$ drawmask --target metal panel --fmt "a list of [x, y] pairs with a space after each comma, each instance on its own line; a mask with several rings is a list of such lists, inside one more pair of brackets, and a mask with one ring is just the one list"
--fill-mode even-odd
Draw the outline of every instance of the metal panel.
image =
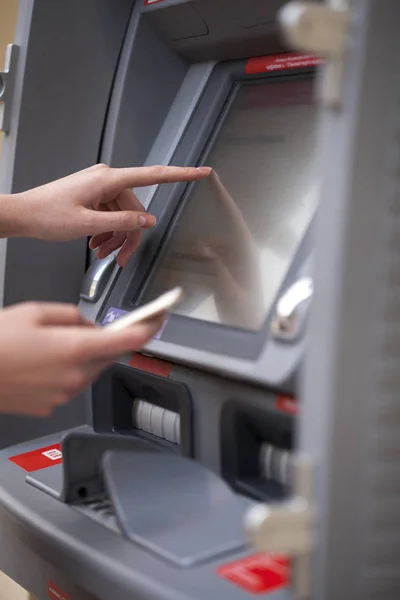
[[320, 207], [317, 238], [315, 288], [301, 425], [300, 448], [308, 453], [317, 463], [318, 540], [313, 575], [314, 587], [312, 597], [327, 600], [396, 600], [400, 591], [400, 522], [397, 504], [400, 479], [398, 444], [400, 436], [398, 307], [400, 303], [399, 290], [399, 105], [400, 41], [398, 34], [400, 4], [395, 0], [353, 0], [351, 39], [346, 58], [346, 71], [341, 108], [337, 110], [324, 110], [322, 131], [323, 155], [322, 203]]

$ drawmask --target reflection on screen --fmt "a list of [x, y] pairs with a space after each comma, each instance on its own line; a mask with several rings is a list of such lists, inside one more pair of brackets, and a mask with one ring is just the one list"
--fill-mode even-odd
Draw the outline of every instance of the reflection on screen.
[[313, 101], [313, 80], [291, 80], [287, 81], [249, 84], [240, 86], [217, 139], [204, 163], [213, 167], [214, 171], [208, 180], [195, 184], [188, 200], [178, 219], [174, 223], [169, 241], [161, 250], [162, 257], [144, 300], [152, 298], [177, 285], [184, 287], [185, 298], [174, 312], [188, 317], [251, 330], [258, 330], [263, 323], [313, 215], [316, 205], [316, 182], [314, 142], [316, 123], [316, 108]]

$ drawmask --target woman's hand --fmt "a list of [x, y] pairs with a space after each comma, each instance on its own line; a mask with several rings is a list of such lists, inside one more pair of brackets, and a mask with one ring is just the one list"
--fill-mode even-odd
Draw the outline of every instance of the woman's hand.
[[141, 238], [141, 230], [155, 226], [155, 218], [146, 212], [131, 188], [149, 186], [158, 184], [201, 180], [209, 175], [211, 168], [190, 168], [157, 166], [153, 167], [115, 169], [99, 164], [64, 178], [20, 194], [0, 197], [0, 237], [29, 237], [52, 241], [65, 241], [93, 235], [90, 245], [91, 249], [97, 249], [98, 257], [103, 258], [119, 248], [118, 265], [125, 266], [138, 246]]
[[27, 303], [0, 310], [0, 413], [48, 416], [56, 407], [66, 403], [98, 377], [101, 371], [122, 355], [141, 348], [162, 326], [163, 316], [136, 325], [121, 331], [115, 332], [97, 328], [85, 320], [76, 307], [62, 304]]

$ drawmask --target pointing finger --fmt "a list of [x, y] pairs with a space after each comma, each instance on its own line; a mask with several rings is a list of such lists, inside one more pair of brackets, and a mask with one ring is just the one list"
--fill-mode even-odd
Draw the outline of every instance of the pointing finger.
[[126, 188], [143, 187], [158, 184], [196, 181], [208, 177], [211, 172], [211, 168], [207, 167], [201, 167], [197, 168], [191, 167], [159, 166], [153, 166], [149, 167], [131, 168], [110, 169], [110, 190], [117, 189], [121, 190]]

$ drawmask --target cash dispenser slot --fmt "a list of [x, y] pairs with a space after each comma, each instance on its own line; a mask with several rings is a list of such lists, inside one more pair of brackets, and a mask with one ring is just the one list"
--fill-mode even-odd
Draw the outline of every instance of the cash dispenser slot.
[[104, 374], [94, 386], [93, 399], [94, 430], [100, 433], [112, 433], [128, 436], [132, 436], [151, 441], [164, 449], [187, 456], [193, 456], [192, 421], [192, 404], [190, 395], [187, 388], [183, 384], [134, 369], [125, 365], [115, 364], [108, 372]]
[[221, 414], [221, 450], [222, 472], [224, 477], [238, 492], [243, 493], [253, 498], [272, 501], [283, 500], [288, 493], [292, 482], [292, 462], [294, 427], [294, 416], [278, 414], [263, 407], [249, 406], [242, 402], [230, 401], [224, 407]]
[[251, 502], [237, 495], [220, 477], [192, 459], [171, 453], [166, 453], [150, 441], [106, 434], [97, 434], [82, 432], [71, 432], [65, 436], [62, 442], [63, 463], [59, 467], [62, 473], [62, 488], [57, 492], [44, 484], [45, 470], [27, 476], [27, 482], [63, 502], [155, 555], [179, 568], [189, 568], [244, 549], [246, 545], [243, 534], [242, 523]]

